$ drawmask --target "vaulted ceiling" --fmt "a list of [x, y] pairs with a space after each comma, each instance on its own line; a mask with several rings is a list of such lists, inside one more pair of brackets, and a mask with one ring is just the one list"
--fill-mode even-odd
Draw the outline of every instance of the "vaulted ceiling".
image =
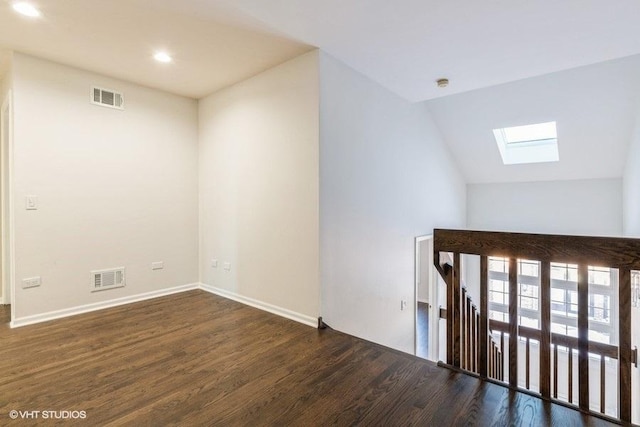
[[[0, 4], [0, 46], [193, 97], [201, 97], [235, 81], [241, 80], [314, 47], [319, 47], [391, 90], [412, 101], [425, 100], [640, 53], [640, 2], [633, 0], [536, 0], [449, 0], [328, 0], [320, 1], [288, 0], [32, 0], [42, 10], [43, 18], [31, 21], [12, 12], [10, 0], [3, 0]], [[169, 67], [161, 67], [149, 60], [153, 50], [164, 48], [175, 54], [176, 61]], [[439, 90], [433, 82], [440, 77], [448, 77], [452, 84], [445, 90]]]
[[[468, 183], [483, 183], [615, 178], [621, 177], [626, 164], [628, 148], [635, 127], [640, 105], [640, 54], [629, 57], [595, 64], [431, 100], [427, 104], [444, 138], [447, 142]], [[527, 164], [504, 165], [492, 129], [546, 122], [557, 121], [559, 162]]]
[[[426, 101], [468, 182], [493, 182], [574, 179], [621, 176], [627, 146], [637, 110], [640, 73], [637, 59], [620, 59], [640, 54], [640, 3], [636, 0], [446, 0], [320, 0], [33, 0], [44, 16], [31, 20], [12, 12], [12, 0], [0, 0], [0, 76], [5, 62], [3, 51], [15, 50], [197, 99], [317, 47], [409, 101]], [[503, 166], [490, 132], [493, 128], [547, 121], [558, 120], [560, 159], [559, 164]], [[154, 63], [153, 52], [164, 48], [174, 56], [173, 64]], [[439, 89], [434, 82], [443, 76], [451, 80], [448, 89]]]

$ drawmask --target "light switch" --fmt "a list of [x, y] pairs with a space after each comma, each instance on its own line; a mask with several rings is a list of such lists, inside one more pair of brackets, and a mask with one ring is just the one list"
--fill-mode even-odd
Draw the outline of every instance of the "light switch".
[[37, 210], [38, 208], [38, 197], [34, 195], [27, 195], [25, 199], [26, 210]]
[[231, 269], [231, 263], [227, 262], [225, 262], [224, 265], [224, 270], [226, 271], [230, 271]]
[[212, 259], [211, 262], [211, 267], [213, 268], [217, 268], [218, 266], [218, 260], [216, 259]]

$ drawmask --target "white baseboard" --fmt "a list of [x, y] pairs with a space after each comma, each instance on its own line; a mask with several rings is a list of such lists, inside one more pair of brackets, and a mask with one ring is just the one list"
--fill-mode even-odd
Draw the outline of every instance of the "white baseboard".
[[15, 319], [10, 322], [11, 328], [15, 328], [91, 312], [169, 295], [198, 289], [251, 306], [312, 327], [317, 327], [317, 319], [283, 308], [264, 302], [237, 294], [233, 292], [208, 285], [200, 283], [194, 283], [185, 285], [129, 296], [106, 301], [79, 306]]
[[283, 308], [261, 301], [226, 290], [209, 285], [204, 284], [200, 284], [199, 288], [210, 293], [239, 302], [252, 307], [257, 308], [288, 319], [316, 328], [318, 323], [317, 319], [312, 317]]
[[10, 326], [14, 328], [43, 322], [95, 311], [104, 309], [160, 297], [182, 292], [199, 289], [201, 285], [198, 283], [184, 285], [130, 296], [106, 301], [79, 306], [20, 318], [15, 319], [11, 321]]

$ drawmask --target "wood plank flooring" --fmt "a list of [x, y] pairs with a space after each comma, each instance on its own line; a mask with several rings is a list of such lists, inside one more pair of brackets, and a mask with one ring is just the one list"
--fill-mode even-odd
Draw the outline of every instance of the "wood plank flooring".
[[9, 411], [86, 411], [86, 419], [58, 420], [58, 425], [117, 426], [123, 425], [140, 426], [320, 426], [333, 425], [392, 426], [503, 425], [514, 426], [575, 425], [611, 425], [605, 421], [439, 367], [433, 363], [328, 329], [320, 331], [201, 291], [194, 291], [17, 329], [0, 325], [0, 426], [46, 424], [52, 420], [10, 420]]

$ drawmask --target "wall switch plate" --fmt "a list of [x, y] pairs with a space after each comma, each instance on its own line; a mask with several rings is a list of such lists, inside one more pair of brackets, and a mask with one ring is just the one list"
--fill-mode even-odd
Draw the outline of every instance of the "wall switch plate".
[[405, 300], [401, 300], [401, 311], [405, 310], [407, 306], [407, 301]]
[[225, 262], [224, 265], [224, 270], [226, 271], [230, 271], [231, 269], [231, 263], [229, 262]]
[[39, 277], [31, 277], [33, 278], [28, 278], [22, 279], [22, 288], [24, 289], [38, 287], [41, 285], [41, 278]]
[[218, 260], [216, 259], [212, 259], [211, 262], [211, 267], [213, 268], [217, 268], [218, 266]]
[[34, 195], [27, 195], [25, 198], [25, 206], [26, 210], [37, 210], [38, 208], [38, 197]]
[[164, 268], [164, 263], [161, 261], [157, 262], [152, 262], [151, 265], [151, 269], [154, 270], [159, 270]]

